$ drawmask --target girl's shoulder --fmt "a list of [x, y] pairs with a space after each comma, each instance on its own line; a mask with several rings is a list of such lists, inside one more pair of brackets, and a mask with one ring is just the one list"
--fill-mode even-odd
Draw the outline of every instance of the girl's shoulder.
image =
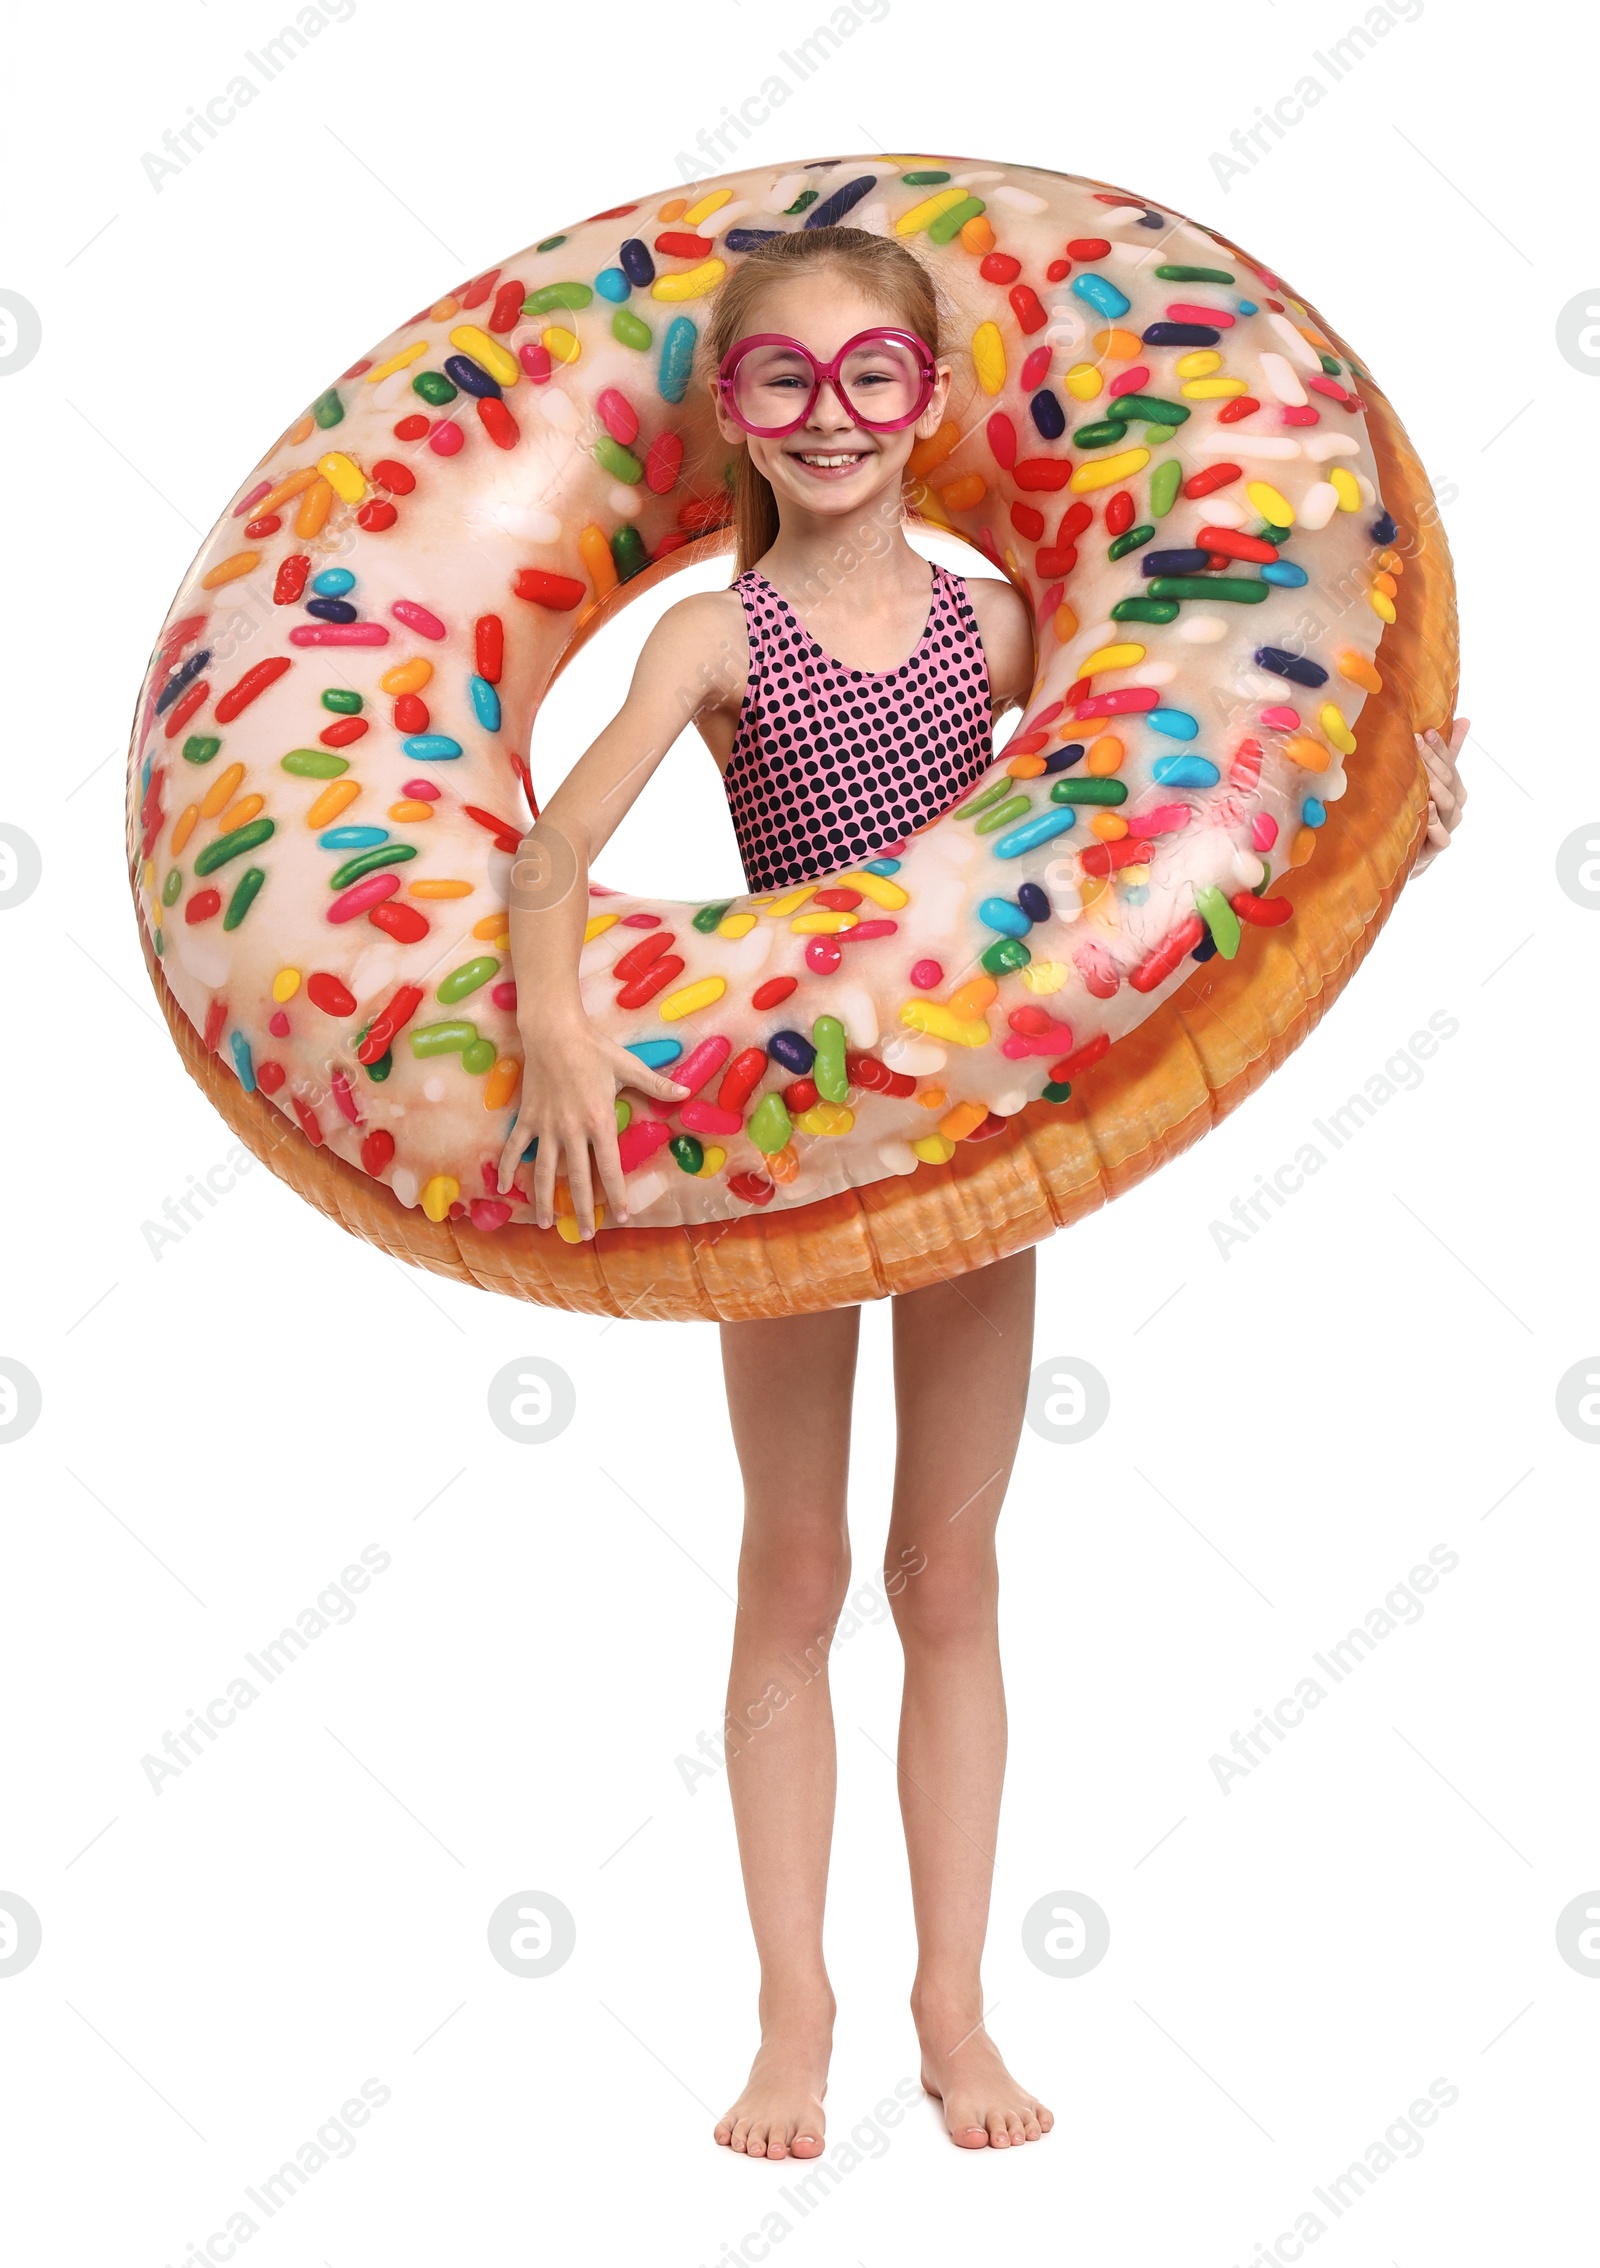
[[991, 574], [956, 578], [972, 607], [987, 663], [992, 699], [997, 707], [1023, 702], [1031, 686], [1035, 663], [1033, 633], [1029, 606], [1009, 580]]
[[1022, 595], [1008, 579], [999, 575], [976, 573], [969, 576], [947, 569], [958, 587], [968, 598], [983, 630], [999, 629], [1008, 624], [1018, 625], [1026, 632], [1030, 626], [1029, 608]]
[[652, 661], [671, 665], [681, 671], [684, 683], [696, 687], [702, 706], [741, 703], [748, 680], [750, 656], [744, 607], [737, 587], [688, 594], [667, 607], [648, 635], [645, 649]]

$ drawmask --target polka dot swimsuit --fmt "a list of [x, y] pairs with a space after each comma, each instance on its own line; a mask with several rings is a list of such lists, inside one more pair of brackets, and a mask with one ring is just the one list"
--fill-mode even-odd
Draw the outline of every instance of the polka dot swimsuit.
[[724, 780], [749, 891], [787, 888], [891, 851], [955, 802], [992, 762], [990, 694], [986, 659], [964, 579], [932, 562], [930, 613], [916, 649], [900, 667], [883, 673], [848, 668], [821, 649], [774, 586], [753, 568], [733, 582], [744, 606], [750, 653], [748, 683]]

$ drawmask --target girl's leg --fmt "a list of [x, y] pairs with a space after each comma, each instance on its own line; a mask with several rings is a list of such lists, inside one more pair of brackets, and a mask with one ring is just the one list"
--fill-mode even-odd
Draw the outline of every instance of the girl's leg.
[[1031, 1248], [967, 1275], [893, 1299], [893, 1340], [899, 1447], [885, 1572], [906, 1659], [898, 1767], [920, 1956], [911, 2001], [921, 2043], [923, 2083], [942, 2100], [951, 2137], [967, 2148], [1034, 2140], [1054, 2123], [1052, 2114], [1010, 2076], [984, 2027], [980, 1978], [1006, 1750], [1006, 1714], [998, 1648], [995, 1528], [1016, 1451], [1032, 1362], [1035, 1255]]
[[751, 2155], [812, 2157], [820, 2153], [834, 2002], [822, 1955], [823, 1910], [835, 1796], [835, 1748], [826, 1659], [851, 1569], [846, 1510], [851, 1406], [859, 1331], [858, 1307], [720, 1326], [730, 1418], [744, 1483], [745, 1513], [726, 1729], [729, 1780], [747, 1900], [760, 1963], [760, 2044], [745, 2091], [715, 2127], [716, 2140]]

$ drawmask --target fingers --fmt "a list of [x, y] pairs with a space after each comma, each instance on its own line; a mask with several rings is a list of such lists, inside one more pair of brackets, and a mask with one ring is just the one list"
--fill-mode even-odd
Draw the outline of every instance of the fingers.
[[[554, 1153], [560, 1148], [572, 1215], [582, 1241], [592, 1238], [597, 1231], [594, 1165], [598, 1162], [605, 1195], [616, 1217], [626, 1218], [626, 1191], [617, 1151], [614, 1121], [608, 1128], [603, 1122], [589, 1129], [574, 1121], [551, 1135], [542, 1135], [535, 1163], [535, 1206], [538, 1225], [546, 1228], [553, 1224], [557, 1171]], [[544, 1170], [547, 1150], [552, 1154], [547, 1176]], [[609, 1134], [610, 1158], [605, 1153]]]
[[513, 1195], [515, 1174], [530, 1138], [525, 1132], [519, 1117], [502, 1150], [496, 1177], [497, 1192], [502, 1196]]
[[1425, 763], [1434, 768], [1453, 769], [1453, 762], [1448, 747], [1437, 730], [1431, 729], [1415, 736], [1417, 748]]
[[1425, 758], [1431, 755], [1453, 772], [1470, 731], [1470, 719], [1460, 717], [1453, 719], [1447, 735], [1434, 728], [1415, 736], [1417, 746]]
[[1430, 796], [1426, 829], [1411, 870], [1412, 880], [1421, 875], [1450, 843], [1449, 827], [1454, 821], [1446, 822], [1434, 800]]
[[1443, 819], [1452, 827], [1456, 824], [1467, 796], [1467, 790], [1453, 770], [1448, 772], [1430, 771], [1433, 798]]
[[[498, 1177], [501, 1195], [523, 1194], [514, 1187], [514, 1174], [537, 1130], [530, 1202], [539, 1228], [554, 1226], [556, 1185], [564, 1173], [574, 1220], [583, 1241], [597, 1232], [596, 1184], [614, 1222], [629, 1220], [626, 1179], [621, 1166], [615, 1115], [615, 1091], [602, 1101], [592, 1093], [592, 1082], [585, 1074], [570, 1081], [571, 1092], [556, 1099], [557, 1119], [552, 1123], [548, 1094], [533, 1114], [524, 1106], [502, 1153]], [[647, 1066], [619, 1044], [602, 1040], [602, 1051], [617, 1087], [626, 1085], [669, 1104], [685, 1100], [693, 1090], [685, 1084]], [[536, 1130], [529, 1120], [534, 1114], [541, 1122]]]
[[1453, 824], [1460, 800], [1459, 785], [1452, 775], [1430, 769], [1430, 794], [1438, 815]]
[[575, 1217], [582, 1241], [592, 1238], [595, 1232], [594, 1205], [589, 1146], [580, 1129], [566, 1144], [567, 1179]]
[[[578, 1133], [549, 1132], [540, 1138], [533, 1162], [533, 1187], [531, 1197], [514, 1182], [515, 1170], [533, 1137], [519, 1127], [503, 1153], [498, 1177], [499, 1193], [531, 1204], [538, 1227], [549, 1228], [554, 1223], [556, 1185], [560, 1160], [566, 1158], [566, 1177], [580, 1234], [586, 1238], [596, 1233], [595, 1210], [591, 1184], [589, 1143]], [[592, 1136], [606, 1199], [619, 1222], [627, 1218], [626, 1190], [613, 1130], [608, 1155], [602, 1129]]]
[[594, 1138], [594, 1154], [602, 1185], [615, 1222], [619, 1225], [625, 1224], [629, 1217], [625, 1178], [622, 1172], [614, 1123], [608, 1135], [603, 1127]]
[[629, 1086], [667, 1101], [686, 1099], [692, 1090], [665, 1072], [653, 1070], [642, 1063], [638, 1057], [619, 1043], [609, 1043], [611, 1067], [620, 1087]]
[[533, 1203], [537, 1225], [542, 1228], [552, 1227], [554, 1214], [554, 1193], [558, 1159], [563, 1143], [559, 1133], [549, 1128], [542, 1130], [538, 1149], [534, 1162], [533, 1189]]
[[535, 1139], [536, 1129], [529, 1124], [526, 1105], [520, 1104], [501, 1154], [497, 1176], [497, 1189], [501, 1196], [513, 1195], [521, 1198], [524, 1194], [516, 1184], [515, 1177], [524, 1155]]
[[[615, 1222], [621, 1226], [630, 1219], [625, 1180], [621, 1167], [614, 1113], [611, 1118], [593, 1130], [590, 1136], [595, 1165]], [[626, 1085], [670, 1104], [688, 1099], [691, 1087], [643, 1064], [638, 1057], [619, 1043], [609, 1043], [610, 1066], [620, 1089]], [[572, 1182], [575, 1201], [578, 1187]], [[580, 1225], [585, 1216], [579, 1208]]]
[[1455, 765], [1455, 754], [1465, 736], [1463, 720], [1455, 720], [1449, 743], [1436, 731], [1415, 735], [1415, 742], [1429, 782], [1431, 800], [1431, 819], [1442, 827], [1446, 836], [1459, 822], [1468, 792]]

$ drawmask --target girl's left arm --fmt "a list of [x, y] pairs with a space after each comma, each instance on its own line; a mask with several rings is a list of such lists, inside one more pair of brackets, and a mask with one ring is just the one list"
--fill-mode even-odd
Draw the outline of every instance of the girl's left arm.
[[1027, 701], [1035, 677], [1035, 653], [1028, 606], [1011, 582], [988, 576], [968, 578], [968, 592], [977, 620], [988, 668], [992, 720]]

